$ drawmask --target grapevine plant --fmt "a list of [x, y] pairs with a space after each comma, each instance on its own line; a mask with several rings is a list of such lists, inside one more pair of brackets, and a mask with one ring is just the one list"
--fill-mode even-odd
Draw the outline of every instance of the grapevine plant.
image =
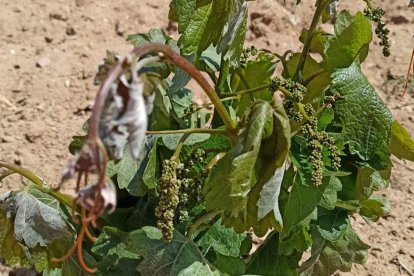
[[[393, 116], [364, 75], [361, 69], [375, 32], [386, 56], [390, 54], [389, 32], [382, 19], [384, 11], [366, 0], [366, 10], [351, 14], [346, 10], [336, 12], [339, 0], [316, 0], [314, 15], [309, 27], [298, 39], [304, 44], [301, 52], [276, 53], [245, 44], [248, 2], [244, 0], [171, 0], [169, 20], [178, 24], [179, 40], [174, 40], [159, 29], [152, 29], [146, 34], [129, 35], [128, 40], [135, 45], [135, 50], [123, 57], [109, 51], [94, 80], [100, 86], [90, 119], [84, 125], [85, 136], [74, 136], [69, 148], [74, 157], [64, 169], [61, 185], [73, 178], [76, 182], [75, 196], [63, 194], [29, 170], [1, 161], [2, 179], [13, 173], [20, 174], [28, 180], [22, 189], [8, 192], [0, 197], [0, 255], [7, 264], [34, 268], [45, 275], [204, 275], [332, 275], [336, 270], [349, 271], [354, 263], [362, 264], [367, 260], [369, 247], [358, 236], [349, 217], [359, 215], [368, 221], [376, 221], [388, 213], [390, 206], [388, 200], [374, 192], [388, 187], [392, 166], [390, 156], [414, 161], [414, 143], [407, 131]], [[195, 93], [186, 87], [191, 79], [195, 80], [210, 100], [197, 105], [193, 100]], [[334, 33], [328, 33], [320, 27], [321, 22], [334, 24]], [[263, 236], [263, 242], [252, 250], [252, 239]]]

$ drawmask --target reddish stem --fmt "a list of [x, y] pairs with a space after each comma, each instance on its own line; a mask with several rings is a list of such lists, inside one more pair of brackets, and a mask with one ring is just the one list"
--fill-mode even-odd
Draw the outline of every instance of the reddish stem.
[[414, 49], [413, 49], [411, 57], [410, 65], [409, 65], [407, 74], [405, 86], [402, 97], [404, 97], [408, 88], [410, 78], [411, 68], [413, 72], [413, 76], [414, 74]]

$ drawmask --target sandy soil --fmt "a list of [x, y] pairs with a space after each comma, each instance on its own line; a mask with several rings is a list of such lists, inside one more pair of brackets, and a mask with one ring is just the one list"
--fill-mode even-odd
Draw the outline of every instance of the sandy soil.
[[[0, 16], [0, 74], [3, 78], [0, 82], [0, 159], [16, 163], [33, 170], [53, 184], [57, 183], [64, 164], [69, 156], [67, 149], [71, 136], [81, 133], [81, 126], [88, 116], [90, 107], [97, 89], [92, 83], [96, 67], [108, 50], [124, 53], [132, 48], [125, 40], [127, 34], [145, 32], [152, 27], [167, 28], [168, 0], [117, 1], [99, 0], [61, 0], [57, 1], [37, 0], [0, 0], [1, 5]], [[364, 266], [356, 266], [352, 272], [345, 275], [400, 275], [399, 267], [392, 261], [396, 258], [414, 271], [414, 205], [411, 200], [414, 190], [411, 184], [414, 180], [414, 164], [395, 160], [391, 187], [385, 192], [391, 200], [393, 210], [390, 215], [368, 228], [361, 219], [355, 219], [354, 224], [364, 241], [372, 245], [369, 262]], [[385, 17], [390, 29], [393, 46], [392, 56], [387, 59], [383, 58], [379, 47], [375, 45], [371, 48], [372, 53], [363, 66], [366, 73], [396, 117], [414, 134], [413, 116], [414, 100], [414, 91], [403, 99], [399, 98], [402, 88], [402, 78], [406, 71], [414, 41], [412, 36], [414, 28], [414, 9], [406, 9], [408, 0], [378, 1], [387, 12]], [[306, 1], [298, 8], [293, 5], [294, 0], [287, 0], [284, 6], [282, 0], [260, 0], [251, 3], [248, 42], [281, 53], [289, 49], [298, 50], [302, 46], [296, 41], [301, 29], [306, 26], [311, 14], [313, 1]], [[20, 179], [15, 177], [6, 182], [1, 192], [20, 187]], [[362, 1], [343, 0], [343, 5], [353, 10], [364, 5]], [[391, 75], [401, 79], [389, 81], [387, 76]]]

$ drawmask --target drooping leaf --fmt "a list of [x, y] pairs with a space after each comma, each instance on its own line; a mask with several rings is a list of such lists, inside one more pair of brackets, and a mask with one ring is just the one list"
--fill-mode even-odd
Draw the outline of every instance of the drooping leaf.
[[247, 214], [246, 206], [248, 198], [248, 194], [255, 183], [254, 167], [258, 156], [262, 137], [266, 135], [265, 129], [272, 124], [271, 107], [267, 102], [259, 102], [253, 106], [246, 129], [240, 138], [240, 142], [228, 152], [224, 158], [219, 161], [213, 170], [205, 185], [204, 190], [207, 210], [222, 209], [227, 213], [229, 217], [241, 217], [244, 221]]
[[349, 225], [342, 238], [334, 242], [329, 241], [323, 238], [323, 236], [313, 227], [312, 234], [314, 241], [312, 248], [312, 255], [310, 259], [304, 263], [302, 265], [299, 272], [301, 276], [327, 276], [332, 274], [338, 270], [345, 272], [350, 271], [353, 263], [362, 264], [366, 262], [368, 255], [368, 250], [370, 247], [361, 241], [355, 232], [353, 228]]
[[246, 238], [246, 234], [237, 234], [234, 230], [230, 228], [226, 228], [219, 219], [201, 238], [198, 242], [199, 245], [205, 249], [209, 248], [210, 246], [217, 252], [223, 255], [227, 256], [238, 257], [240, 252], [241, 242]]
[[296, 253], [291, 255], [287, 256], [280, 254], [279, 249], [279, 235], [274, 232], [268, 236], [264, 242], [252, 256], [250, 261], [247, 265], [247, 274], [255, 275], [272, 276], [293, 276], [297, 275], [295, 270], [299, 267], [298, 265], [301, 255]]
[[[110, 252], [114, 259], [120, 260], [124, 258], [134, 259], [138, 257], [142, 259], [136, 269], [142, 275], [178, 275], [180, 271], [189, 267], [195, 262], [206, 262], [193, 243], [183, 236], [177, 231], [174, 232], [174, 236], [172, 242], [167, 242], [163, 240], [162, 235], [159, 229], [148, 226], [131, 232], [123, 232], [111, 227], [104, 227], [104, 233], [99, 237], [92, 250], [96, 254], [103, 256]], [[211, 271], [216, 270], [212, 267], [209, 267]]]
[[363, 160], [369, 160], [378, 152], [386, 150], [387, 145], [389, 145], [391, 136], [391, 125], [393, 121], [392, 115], [363, 74], [357, 60], [350, 67], [343, 69], [338, 69], [332, 76], [332, 91], [337, 92], [341, 95], [341, 99], [337, 100], [334, 107], [335, 115], [334, 124], [339, 127], [342, 127], [342, 132], [345, 142], [349, 144], [349, 148], [352, 154], [356, 154]]
[[406, 159], [414, 162], [414, 142], [411, 137], [407, 130], [396, 120], [393, 120], [391, 132], [392, 132], [391, 142], [388, 147], [392, 154], [401, 159]]
[[[273, 113], [273, 124], [272, 135], [263, 140], [255, 168], [255, 177], [258, 181], [248, 195], [247, 210], [247, 218], [237, 217], [231, 218], [227, 217], [223, 220], [226, 225], [231, 226], [238, 232], [246, 231], [253, 227], [256, 235], [262, 236], [266, 234], [271, 227], [281, 231], [283, 223], [280, 210], [279, 197], [280, 188], [278, 175], [283, 167], [290, 147], [290, 127], [288, 118], [281, 105], [275, 105]], [[261, 215], [264, 217], [259, 217]]]

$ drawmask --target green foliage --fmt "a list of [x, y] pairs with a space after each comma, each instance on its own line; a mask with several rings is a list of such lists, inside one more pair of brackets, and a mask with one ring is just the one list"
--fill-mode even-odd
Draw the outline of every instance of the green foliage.
[[[335, 16], [338, 0], [318, 0], [310, 29], [304, 30], [299, 39], [304, 45], [303, 52], [279, 54], [251, 46], [244, 48], [247, 25], [247, 0], [171, 0], [169, 19], [177, 24], [180, 38], [176, 41], [159, 29], [152, 29], [146, 34], [129, 35], [128, 40], [141, 49], [146, 49], [146, 55], [138, 57], [131, 55], [118, 66], [121, 77], [112, 75], [110, 68], [119, 61], [115, 53], [109, 51], [96, 76], [96, 84], [102, 84], [107, 73], [116, 80], [101, 87], [118, 87], [122, 95], [133, 82], [141, 84], [148, 117], [148, 134], [140, 147], [130, 149], [124, 144], [129, 133], [113, 115], [112, 109], [124, 104], [122, 97], [96, 100], [106, 100], [100, 118], [92, 117], [86, 126], [97, 120], [108, 132], [100, 134], [110, 158], [109, 164], [99, 164], [107, 156], [102, 148], [89, 148], [98, 151], [96, 155], [84, 152], [84, 146], [94, 145], [93, 124], [85, 136], [74, 136], [68, 150], [83, 162], [68, 167], [64, 174], [71, 174], [73, 170], [93, 174], [102, 169], [101, 181], [111, 177], [116, 186], [118, 206], [113, 213], [97, 212], [96, 225], [87, 229], [99, 237], [93, 242], [83, 240], [81, 253], [87, 264], [98, 268], [97, 275], [330, 275], [338, 271], [349, 271], [353, 264], [362, 264], [367, 260], [369, 246], [360, 240], [350, 223], [350, 216], [358, 214], [368, 221], [377, 221], [391, 210], [387, 198], [378, 196], [376, 192], [388, 187], [392, 169], [391, 154], [399, 158], [414, 161], [414, 142], [403, 126], [395, 120], [361, 70], [361, 64], [366, 59], [373, 35], [371, 21], [377, 24], [377, 32], [386, 51], [388, 47], [381, 9], [369, 10], [352, 15], [346, 9]], [[88, 275], [79, 268], [78, 251], [62, 264], [52, 263], [49, 258], [64, 256], [75, 238], [84, 234], [72, 219], [70, 207], [72, 199], [41, 185], [43, 181], [24, 169], [13, 169], [0, 162], [0, 167], [7, 168], [0, 179], [16, 171], [39, 185], [30, 184], [21, 190], [7, 193], [0, 197], [0, 256], [10, 265], [33, 266], [46, 275]], [[92, 190], [90, 185], [77, 194], [77, 203], [91, 212], [107, 203], [105, 197], [116, 196], [105, 190]], [[202, 91], [192, 91], [185, 88], [192, 76], [199, 82], [212, 101], [201, 105], [195, 103], [193, 97]], [[318, 27], [318, 23], [326, 22], [336, 17], [333, 35]], [[250, 253], [253, 235], [266, 237], [254, 252]], [[274, 93], [277, 89], [285, 96], [282, 102], [275, 100]], [[302, 263], [304, 252], [310, 249], [312, 255]], [[174, 51], [159, 51], [165, 44]], [[282, 75], [275, 67], [279, 62], [283, 67]]]

